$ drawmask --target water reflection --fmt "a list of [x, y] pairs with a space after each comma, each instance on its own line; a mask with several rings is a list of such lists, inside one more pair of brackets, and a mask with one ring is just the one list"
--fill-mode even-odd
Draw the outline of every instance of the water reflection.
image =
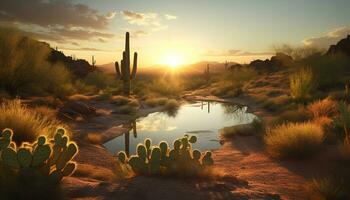
[[[129, 128], [129, 131], [124, 134], [124, 137], [120, 136], [104, 144], [104, 145], [111, 153], [115, 153], [119, 151], [124, 150], [129, 155], [135, 153], [136, 144], [143, 142], [145, 138], [151, 138], [154, 144], [157, 144], [161, 141], [167, 141], [171, 147], [173, 141], [177, 138], [182, 136], [186, 133], [193, 134], [198, 136], [198, 142], [192, 146], [200, 150], [215, 149], [220, 148], [218, 130], [226, 126], [229, 126], [251, 122], [256, 117], [250, 113], [246, 113], [246, 108], [213, 102], [199, 102], [195, 103], [187, 104], [181, 106], [176, 113], [171, 115], [167, 112], [158, 112], [150, 114], [146, 117], [131, 121], [123, 127]], [[129, 137], [131, 133], [133, 136]]]

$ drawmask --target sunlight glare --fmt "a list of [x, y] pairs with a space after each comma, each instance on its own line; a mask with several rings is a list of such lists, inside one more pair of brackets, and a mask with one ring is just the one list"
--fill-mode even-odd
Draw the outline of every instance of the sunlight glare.
[[171, 68], [175, 68], [183, 64], [184, 61], [182, 56], [179, 54], [171, 52], [172, 53], [168, 53], [163, 57], [162, 64], [166, 65]]

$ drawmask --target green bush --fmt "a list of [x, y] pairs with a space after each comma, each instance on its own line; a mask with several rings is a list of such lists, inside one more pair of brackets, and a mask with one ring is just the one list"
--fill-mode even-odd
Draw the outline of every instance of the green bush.
[[0, 29], [0, 75], [1, 79], [0, 83], [0, 87], [6, 90], [11, 96], [24, 95], [41, 95], [52, 94], [58, 97], [63, 97], [72, 93], [74, 89], [71, 83], [71, 75], [65, 67], [59, 64], [51, 65], [47, 60], [50, 50], [49, 46], [45, 44], [20, 35], [15, 31], [7, 29]]
[[99, 89], [104, 89], [115, 84], [115, 77], [112, 76], [99, 71], [94, 71], [92, 72], [91, 72], [86, 76], [84, 80], [86, 84], [90, 86], [94, 86]]

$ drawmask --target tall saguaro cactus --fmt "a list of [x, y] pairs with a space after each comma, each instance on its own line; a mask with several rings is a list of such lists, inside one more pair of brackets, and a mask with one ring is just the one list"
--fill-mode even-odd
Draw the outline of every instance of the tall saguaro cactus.
[[93, 68], [95, 68], [96, 60], [94, 59], [94, 55], [92, 55], [92, 57], [91, 64]]
[[130, 49], [129, 36], [129, 32], [127, 32], [126, 35], [125, 45], [125, 49], [123, 52], [123, 58], [120, 63], [120, 67], [118, 62], [115, 62], [115, 66], [117, 77], [123, 81], [123, 94], [129, 96], [130, 94], [131, 84], [131, 80], [135, 78], [136, 77], [137, 65], [137, 52], [134, 52], [133, 65], [132, 70], [131, 72], [130, 63]]

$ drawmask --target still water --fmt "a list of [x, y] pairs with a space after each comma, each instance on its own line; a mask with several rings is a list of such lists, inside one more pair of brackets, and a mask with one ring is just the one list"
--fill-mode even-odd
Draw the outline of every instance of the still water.
[[120, 151], [126, 151], [127, 154], [134, 154], [138, 143], [142, 143], [146, 138], [150, 138], [153, 144], [157, 144], [161, 141], [167, 141], [170, 146], [172, 146], [173, 141], [178, 138], [183, 136], [184, 134], [195, 135], [198, 137], [198, 141], [193, 145], [193, 149], [198, 149], [202, 151], [216, 149], [220, 147], [219, 138], [219, 130], [223, 127], [249, 123], [256, 117], [252, 114], [246, 112], [247, 108], [222, 103], [210, 102], [197, 102], [183, 105], [174, 113], [154, 112], [145, 117], [140, 118], [130, 123], [131, 130], [124, 134], [111, 140], [103, 145], [113, 154], [115, 154]]

